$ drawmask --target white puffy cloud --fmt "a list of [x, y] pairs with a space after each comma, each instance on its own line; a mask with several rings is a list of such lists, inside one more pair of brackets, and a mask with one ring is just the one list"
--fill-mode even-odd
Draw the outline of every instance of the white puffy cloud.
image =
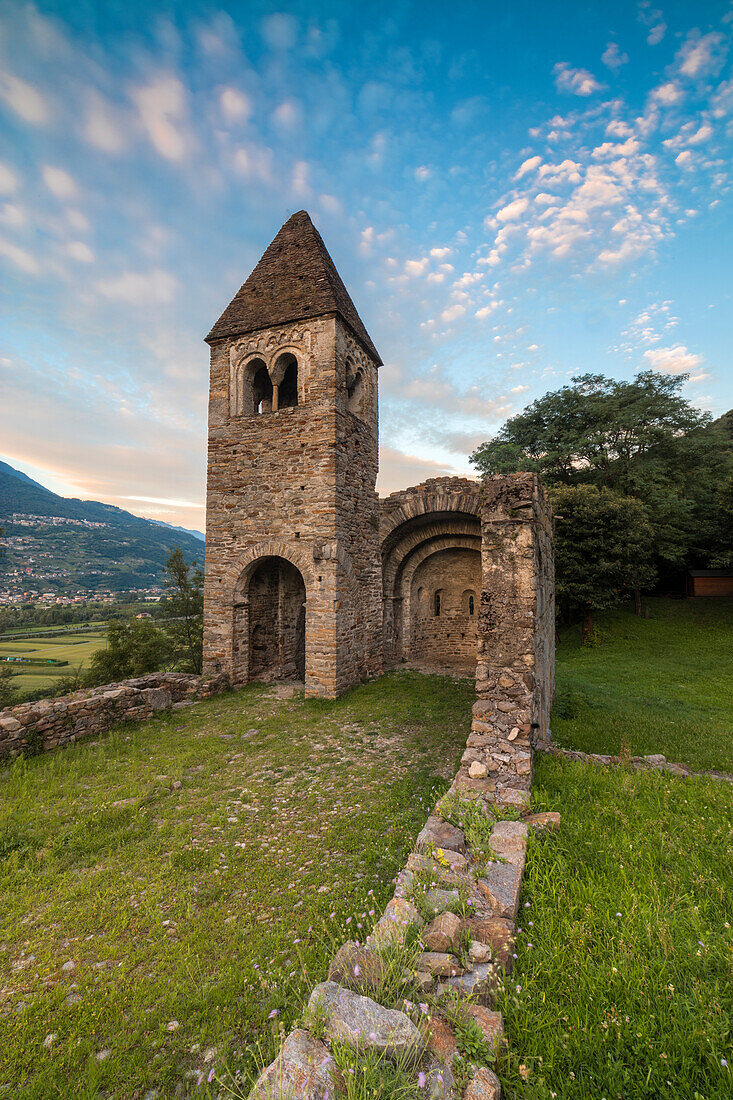
[[650, 94], [650, 100], [657, 104], [664, 106], [671, 106], [679, 102], [683, 97], [683, 91], [677, 82], [673, 81], [668, 81], [654, 88]]
[[529, 385], [523, 384], [525, 385], [518, 385], [511, 388], [511, 393], [518, 394], [526, 392], [530, 389]]
[[441, 314], [441, 320], [446, 323], [449, 323], [464, 315], [466, 311], [465, 306], [459, 303], [457, 303], [445, 309]]
[[525, 160], [520, 166], [513, 179], [518, 180], [530, 172], [538, 168], [542, 162], [542, 158], [538, 154]]
[[681, 73], [686, 76], [692, 78], [703, 76], [717, 69], [725, 53], [725, 44], [723, 35], [717, 32], [712, 32], [701, 36], [699, 31], [695, 30], [690, 33], [687, 39], [679, 51], [676, 59]]
[[617, 42], [609, 42], [601, 58], [603, 64], [616, 73], [624, 64], [628, 63], [629, 59], [627, 54], [621, 52]]
[[86, 100], [85, 116], [82, 131], [82, 135], [86, 141], [94, 147], [106, 153], [115, 154], [121, 152], [125, 144], [125, 138], [119, 118], [119, 114], [97, 91], [91, 90], [87, 93]]
[[45, 165], [42, 168], [42, 174], [43, 182], [51, 193], [57, 198], [62, 201], [68, 201], [74, 198], [77, 193], [77, 185], [71, 176], [64, 170], [55, 166]]
[[222, 113], [228, 122], [240, 122], [245, 121], [251, 116], [253, 109], [252, 101], [248, 95], [241, 90], [233, 86], [228, 86], [221, 89], [219, 100]]
[[661, 10], [652, 8], [650, 0], [640, 0], [638, 11], [638, 20], [650, 30], [647, 36], [647, 43], [651, 45], [657, 45], [663, 39], [667, 29]]
[[645, 358], [653, 369], [663, 373], [675, 375], [689, 372], [699, 366], [703, 361], [702, 356], [692, 353], [683, 345], [677, 345], [672, 347], [648, 349], [643, 353]]
[[419, 182], [423, 182], [430, 178], [432, 174], [430, 169], [426, 165], [421, 165], [415, 169], [415, 179]]
[[554, 66], [555, 81], [557, 90], [583, 97], [589, 96], [601, 90], [603, 86], [590, 72], [584, 69], [576, 69], [561, 61]]
[[431, 258], [436, 259], [442, 259], [447, 256], [451, 254], [452, 250], [450, 247], [435, 247], [430, 250], [430, 254]]
[[301, 118], [301, 112], [299, 104], [292, 99], [288, 99], [279, 104], [273, 113], [274, 122], [283, 129], [291, 129], [298, 125]]
[[498, 211], [495, 217], [497, 222], [502, 224], [519, 219], [529, 206], [529, 199], [523, 196], [514, 200], [503, 207]]
[[0, 97], [10, 109], [24, 121], [36, 125], [44, 124], [49, 120], [50, 112], [45, 98], [35, 86], [19, 78], [6, 70], [0, 70]]
[[172, 74], [162, 74], [146, 85], [133, 87], [130, 92], [131, 98], [137, 109], [140, 122], [153, 147], [165, 158], [174, 161], [182, 161], [189, 151], [191, 140], [187, 127], [187, 100], [186, 91], [181, 81]]
[[253, 143], [249, 143], [240, 147], [234, 152], [233, 162], [235, 171], [247, 179], [269, 184], [273, 176], [273, 154], [270, 148]]
[[405, 274], [413, 278], [418, 277], [424, 274], [428, 266], [429, 261], [426, 257], [419, 260], [409, 260], [405, 262], [404, 269]]

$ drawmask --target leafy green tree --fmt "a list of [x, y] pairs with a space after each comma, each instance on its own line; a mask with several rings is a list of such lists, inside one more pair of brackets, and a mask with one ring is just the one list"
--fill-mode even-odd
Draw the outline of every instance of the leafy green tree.
[[547, 486], [595, 485], [643, 502], [652, 530], [652, 544], [657, 564], [669, 568], [710, 557], [710, 536], [716, 527], [719, 488], [733, 472], [733, 456], [721, 424], [695, 408], [680, 393], [688, 375], [672, 377], [645, 370], [630, 381], [619, 381], [590, 373], [572, 379], [572, 384], [542, 396], [506, 423], [495, 437], [480, 446], [470, 458], [484, 475], [530, 469], [541, 474]]
[[0, 667], [0, 709], [13, 705], [17, 700], [17, 690], [13, 684], [13, 672], [9, 667]]
[[150, 620], [132, 618], [128, 620], [114, 620], [109, 622], [107, 636], [109, 646], [96, 652], [91, 659], [89, 681], [94, 684], [102, 684], [138, 676], [164, 668], [172, 659], [172, 643], [167, 633]]
[[642, 503], [633, 497], [625, 497], [593, 485], [555, 487], [550, 493], [556, 520], [555, 566], [556, 570], [556, 595], [559, 607], [566, 616], [582, 615], [583, 621], [583, 640], [587, 642], [593, 631], [593, 613], [615, 605], [635, 591], [654, 583], [655, 573], [651, 558], [651, 528]]
[[195, 562], [187, 563], [180, 548], [169, 553], [166, 564], [166, 586], [168, 593], [164, 606], [166, 616], [165, 629], [171, 640], [178, 667], [200, 675], [202, 670], [203, 628], [203, 592], [204, 574]]

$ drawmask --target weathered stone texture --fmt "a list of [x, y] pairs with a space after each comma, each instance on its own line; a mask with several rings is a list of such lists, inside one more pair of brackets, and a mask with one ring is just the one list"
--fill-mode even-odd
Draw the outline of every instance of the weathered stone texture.
[[146, 720], [161, 710], [188, 704], [195, 699], [208, 697], [225, 689], [228, 685], [226, 678], [221, 676], [207, 680], [194, 675], [171, 673], [154, 673], [149, 675], [93, 689], [87, 689], [60, 697], [19, 704], [0, 711], [0, 757], [17, 755], [23, 752], [54, 749], [101, 733], [123, 720]]

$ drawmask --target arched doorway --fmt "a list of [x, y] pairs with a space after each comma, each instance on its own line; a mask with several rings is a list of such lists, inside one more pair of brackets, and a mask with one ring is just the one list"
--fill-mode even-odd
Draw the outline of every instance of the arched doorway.
[[[305, 680], [305, 634], [306, 590], [302, 575], [298, 569], [284, 558], [273, 556], [260, 559], [250, 572], [246, 591], [247, 623], [241, 625], [247, 631], [248, 679], [269, 680]], [[239, 638], [240, 647], [245, 639]]]
[[464, 546], [445, 547], [430, 554], [415, 567], [410, 581], [408, 569], [406, 579], [410, 584], [409, 658], [431, 666], [473, 670], [476, 663], [477, 641], [477, 597], [481, 584], [481, 563], [479, 550]]

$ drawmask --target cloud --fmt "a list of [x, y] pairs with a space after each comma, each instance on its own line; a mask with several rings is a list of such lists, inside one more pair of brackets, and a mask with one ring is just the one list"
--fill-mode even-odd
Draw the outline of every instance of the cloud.
[[495, 216], [496, 221], [502, 224], [518, 220], [527, 209], [529, 205], [529, 200], [525, 197], [521, 197], [514, 200], [499, 210]]
[[602, 86], [590, 72], [584, 69], [574, 69], [565, 62], [555, 64], [554, 69], [556, 87], [559, 91], [583, 97], [589, 96], [601, 90]]
[[82, 135], [87, 142], [96, 148], [106, 153], [115, 154], [121, 152], [125, 144], [125, 138], [116, 113], [109, 103], [94, 90], [87, 92], [85, 120], [82, 129]]
[[645, 358], [653, 369], [663, 373], [675, 375], [689, 372], [702, 364], [703, 360], [702, 356], [692, 353], [683, 345], [677, 345], [672, 347], [649, 349], [643, 353]]
[[650, 100], [657, 104], [664, 106], [670, 106], [679, 102], [683, 97], [683, 92], [678, 83], [674, 81], [668, 81], [654, 88], [650, 94]]
[[68, 201], [74, 198], [77, 193], [77, 185], [71, 176], [64, 170], [55, 166], [45, 165], [42, 168], [42, 174], [43, 182], [51, 193], [57, 198], [62, 201]]
[[46, 100], [34, 86], [6, 71], [0, 71], [0, 97], [7, 105], [13, 111], [24, 121], [36, 125], [44, 124], [49, 120], [50, 114]]
[[405, 262], [404, 269], [405, 274], [412, 278], [417, 277], [425, 273], [429, 262], [427, 258], [424, 258], [420, 260], [409, 260]]
[[95, 259], [94, 253], [85, 242], [77, 241], [67, 243], [66, 252], [69, 257], [81, 263], [93, 263]]
[[106, 298], [136, 306], [149, 306], [155, 304], [166, 304], [172, 301], [179, 288], [178, 281], [169, 273], [159, 268], [147, 273], [127, 271], [112, 278], [100, 281], [97, 285], [98, 292]]
[[245, 121], [251, 116], [253, 108], [252, 102], [249, 96], [238, 88], [228, 85], [221, 90], [219, 100], [222, 113], [228, 122], [238, 122]]
[[695, 78], [706, 75], [718, 69], [726, 52], [725, 42], [722, 33], [712, 32], [701, 36], [699, 31], [693, 30], [675, 57], [680, 71], [686, 77]]
[[457, 303], [445, 309], [441, 314], [441, 320], [446, 323], [449, 323], [456, 320], [467, 312], [465, 308], [461, 303]]
[[301, 117], [301, 111], [299, 105], [293, 100], [286, 100], [279, 104], [273, 113], [273, 118], [276, 125], [283, 129], [291, 129], [299, 124]]
[[421, 165], [415, 169], [414, 177], [419, 182], [423, 182], [430, 178], [432, 174], [430, 169], [426, 165]]
[[161, 156], [173, 161], [181, 161], [188, 153], [191, 140], [186, 127], [187, 108], [186, 103], [186, 91], [181, 81], [172, 74], [163, 74], [146, 85], [131, 88], [130, 96], [137, 109], [140, 121], [152, 145]]
[[273, 162], [273, 154], [271, 149], [252, 143], [238, 147], [234, 155], [233, 162], [236, 172], [248, 179], [265, 183], [269, 183], [273, 176], [272, 166]]
[[514, 177], [515, 180], [519, 180], [528, 173], [538, 168], [542, 162], [542, 157], [537, 155], [527, 159], [521, 164]]
[[442, 259], [451, 254], [452, 250], [450, 247], [435, 247], [430, 250], [430, 256], [434, 259]]
[[647, 36], [647, 43], [651, 45], [656, 45], [661, 42], [666, 32], [667, 28], [660, 10], [651, 8], [650, 0], [643, 0], [639, 5], [638, 14], [639, 22], [649, 28], [649, 32]]
[[609, 42], [601, 58], [602, 63], [614, 72], [617, 72], [623, 65], [628, 63], [629, 59], [627, 53], [621, 53], [619, 46], [616, 42]]
[[15, 171], [10, 167], [0, 161], [0, 194], [8, 195], [13, 193], [17, 190], [20, 181]]
[[511, 393], [518, 394], [526, 392], [530, 389], [529, 385], [523, 384], [525, 385], [518, 385], [511, 388]]
[[426, 479], [451, 475], [457, 472], [454, 467], [446, 464], [404, 453], [394, 448], [380, 445], [379, 452], [379, 474], [377, 488], [381, 497], [391, 493], [420, 483]]
[[28, 274], [35, 275], [40, 274], [40, 265], [30, 253], [12, 243], [0, 237], [0, 257], [4, 257], [21, 270]]

